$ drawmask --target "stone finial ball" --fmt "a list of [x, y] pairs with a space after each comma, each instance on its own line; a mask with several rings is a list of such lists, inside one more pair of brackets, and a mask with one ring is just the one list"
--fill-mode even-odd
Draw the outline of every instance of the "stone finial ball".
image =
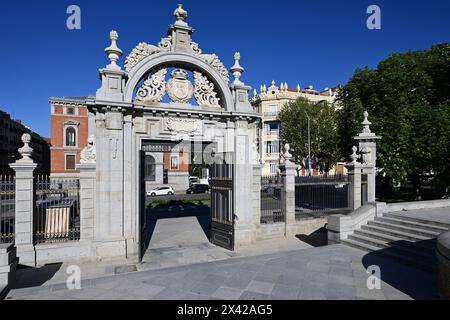
[[31, 135], [27, 133], [23, 134], [21, 139], [24, 144], [30, 143], [31, 141]]
[[113, 30], [110, 32], [110, 39], [113, 40], [118, 40], [119, 36], [117, 31]]

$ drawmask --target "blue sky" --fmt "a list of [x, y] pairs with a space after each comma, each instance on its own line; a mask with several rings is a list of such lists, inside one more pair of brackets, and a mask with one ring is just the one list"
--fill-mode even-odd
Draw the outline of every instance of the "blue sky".
[[[428, 49], [431, 45], [450, 41], [450, 0], [413, 1], [401, 0], [342, 0], [304, 0], [257, 1], [251, 0], [181, 0], [189, 14], [188, 23], [196, 29], [193, 38], [206, 53], [217, 53], [227, 67], [232, 67], [234, 51], [241, 51], [241, 64], [247, 70], [241, 79], [258, 90], [262, 83], [269, 84], [271, 80], [287, 82], [293, 88], [298, 82], [303, 87], [311, 85], [318, 89], [346, 83], [357, 67], [375, 67], [377, 63], [394, 52], [404, 52], [409, 50]], [[115, 29], [120, 33], [119, 46], [127, 55], [138, 42], [158, 43], [161, 37], [165, 36], [169, 25], [175, 21], [172, 14], [179, 0], [128, 1], [78, 0], [42, 0], [38, 1], [0, 1], [0, 62], [2, 69], [0, 80], [0, 108], [23, 122], [42, 135], [50, 135], [50, 114], [49, 97], [93, 95], [99, 86], [98, 69], [108, 64], [103, 49], [109, 45], [108, 36], [110, 30]], [[366, 28], [366, 8], [372, 4], [380, 5], [382, 16], [382, 30], [371, 31]], [[72, 4], [80, 6], [82, 14], [82, 29], [77, 31], [66, 29], [66, 8]]]

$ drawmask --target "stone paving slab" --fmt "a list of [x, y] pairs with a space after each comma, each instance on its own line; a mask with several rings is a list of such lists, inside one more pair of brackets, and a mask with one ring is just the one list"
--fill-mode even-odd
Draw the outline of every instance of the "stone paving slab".
[[[344, 299], [373, 300], [396, 299], [437, 299], [436, 288], [436, 275], [401, 264], [387, 258], [341, 245], [329, 246], [253, 257], [237, 258], [231, 264], [222, 261], [202, 263], [193, 265], [116, 275], [83, 282], [81, 290], [66, 290], [62, 284], [18, 289], [14, 289], [8, 294], [7, 299], [93, 299], [97, 300], [122, 299], [202, 300], [211, 299], [239, 300], [270, 299], [303, 299], [307, 300]], [[381, 266], [381, 290], [368, 290], [367, 285], [368, 274], [365, 272], [369, 262]]]

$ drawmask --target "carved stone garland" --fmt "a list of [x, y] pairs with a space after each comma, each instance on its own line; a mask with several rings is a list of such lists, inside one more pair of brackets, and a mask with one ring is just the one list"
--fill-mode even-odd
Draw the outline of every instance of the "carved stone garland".
[[194, 95], [196, 99], [198, 104], [201, 106], [215, 107], [220, 108], [219, 102], [221, 100], [215, 96], [218, 94], [214, 91], [214, 84], [212, 83], [203, 75], [200, 72], [194, 71], [194, 76], [195, 84]]
[[148, 102], [161, 102], [166, 92], [166, 84], [165, 77], [167, 73], [167, 69], [162, 69], [152, 74], [148, 79], [144, 81], [143, 85], [138, 89], [136, 99], [137, 101]]

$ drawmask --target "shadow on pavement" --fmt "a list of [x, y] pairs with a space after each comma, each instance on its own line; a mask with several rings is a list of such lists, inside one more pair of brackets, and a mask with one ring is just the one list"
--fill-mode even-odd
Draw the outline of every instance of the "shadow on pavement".
[[[368, 253], [363, 257], [362, 262], [366, 269], [372, 266], [379, 266], [381, 273], [381, 280], [391, 286], [401, 291], [414, 299], [424, 300], [433, 299], [439, 299], [437, 291], [437, 264], [435, 256], [427, 251], [435, 246], [435, 240], [418, 241], [412, 248], [411, 242], [403, 241], [397, 241], [390, 243], [391, 247]], [[407, 256], [412, 258], [411, 263], [397, 261], [392, 257], [385, 256], [390, 254], [395, 255], [399, 252], [394, 248], [403, 247], [408, 244], [408, 248], [422, 254], [421, 256], [411, 255]], [[425, 264], [425, 269], [414, 263], [415, 260], [423, 266]]]
[[157, 222], [160, 219], [180, 218], [187, 217], [196, 217], [199, 224], [208, 239], [210, 238], [210, 230], [211, 216], [210, 207], [206, 205], [181, 202], [177, 202], [175, 201], [169, 204], [158, 205], [152, 208], [147, 208], [147, 219], [146, 242], [146, 247], [148, 247], [152, 238]]
[[309, 235], [302, 234], [300, 235], [296, 235], [297, 238], [303, 242], [304, 242], [314, 247], [319, 247], [326, 246], [328, 245], [328, 241], [327, 228], [323, 227], [314, 232]]
[[19, 289], [33, 287], [41, 286], [49, 280], [53, 278], [56, 273], [61, 269], [62, 263], [54, 263], [56, 264], [51, 264], [38, 268], [28, 267], [20, 265], [17, 270], [15, 282], [12, 289]]

